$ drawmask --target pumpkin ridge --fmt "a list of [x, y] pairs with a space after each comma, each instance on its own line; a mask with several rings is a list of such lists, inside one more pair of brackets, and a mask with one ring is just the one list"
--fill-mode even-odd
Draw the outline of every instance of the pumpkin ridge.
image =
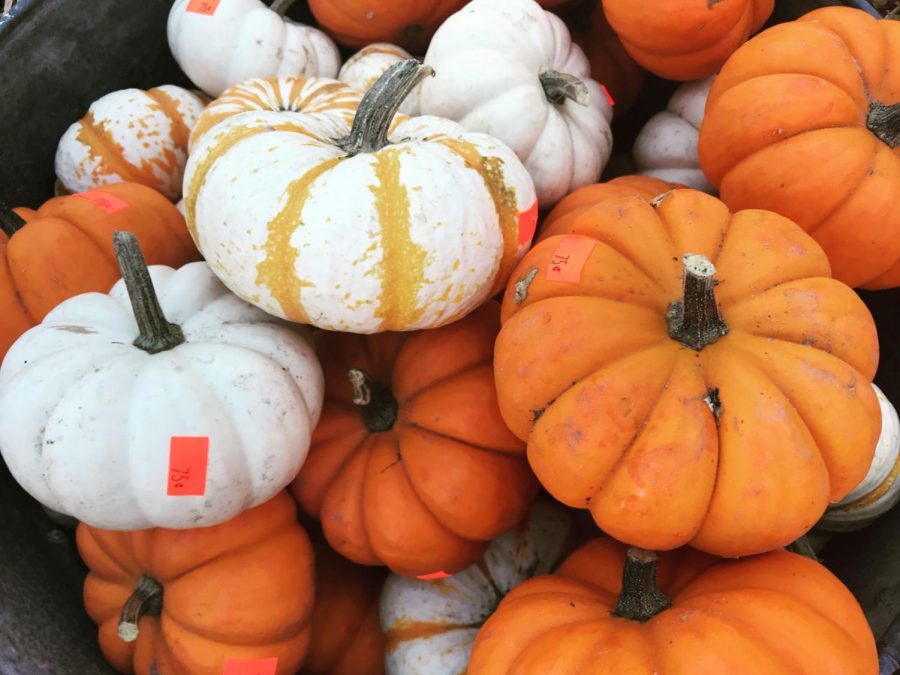
[[[130, 583], [135, 578], [140, 575], [123, 567], [117, 557], [111, 554], [106, 546], [106, 542], [102, 536], [95, 536], [93, 528], [79, 528], [76, 532], [76, 537], [81, 538], [88, 536], [90, 537], [89, 544], [96, 548], [106, 559], [103, 563], [110, 563], [120, 571], [123, 577]], [[116, 585], [123, 585], [122, 580], [113, 578], [106, 575], [102, 576], [98, 573], [95, 573], [98, 578], [108, 583]], [[99, 530], [100, 535], [105, 531]], [[136, 565], [135, 568], [138, 569], [141, 567]], [[96, 557], [91, 554], [91, 558]]]
[[[434, 387], [445, 383], [450, 380], [492, 363], [492, 356], [489, 355], [484, 358], [474, 363], [466, 364], [458, 370], [454, 371], [443, 376], [440, 379], [429, 382], [419, 389], [407, 394], [402, 400], [399, 400], [401, 406], [408, 404], [414, 401], [422, 394]], [[398, 415], [398, 421], [402, 421], [405, 419], [402, 415]]]
[[498, 455], [505, 457], [515, 456], [510, 452], [478, 444], [465, 440], [434, 430], [403, 418], [398, 418], [397, 422], [421, 432], [428, 433], [443, 439], [481, 451]]
[[[367, 479], [369, 467], [374, 448], [381, 434], [369, 434], [360, 445], [361, 450], [364, 454], [363, 468], [360, 474], [359, 501], [359, 512], [354, 516], [361, 525], [358, 529], [362, 535], [367, 551], [373, 556], [383, 561], [383, 558], [373, 547], [369, 531], [370, 523], [367, 517], [366, 501], [368, 480]], [[357, 449], [348, 454], [347, 458], [342, 465], [341, 471], [335, 472], [334, 477], [342, 476], [344, 469], [356, 455]], [[333, 479], [321, 503], [318, 516], [319, 521], [322, 522], [322, 510], [330, 495], [334, 481]], [[402, 463], [402, 458], [399, 451], [399, 441], [394, 437], [394, 448], [398, 458], [398, 463]], [[408, 479], [404, 468], [404, 476]], [[419, 500], [418, 494], [413, 492]], [[325, 527], [323, 522], [323, 532]]]
[[[11, 281], [10, 285], [11, 295], [31, 326], [36, 325], [40, 322], [26, 304], [16, 284], [13, 272], [13, 268], [9, 261], [5, 250], [0, 250], [0, 262], [6, 269], [6, 276]], [[0, 244], [4, 244], [4, 248], [8, 250], [8, 242], [0, 242]], [[0, 346], [0, 355], [4, 352]], [[4, 320], [8, 320], [7, 316]]]
[[[104, 123], [96, 124], [94, 120], [93, 113], [89, 110], [80, 122], [80, 126], [76, 138], [88, 150], [89, 156], [98, 160], [98, 167], [92, 171], [92, 176], [101, 173], [113, 173], [118, 175], [122, 181], [146, 184], [148, 178], [143, 171], [133, 165], [126, 159], [123, 147], [113, 139], [112, 135], [105, 127]], [[151, 175], [149, 177], [154, 188], [160, 190], [162, 187], [156, 177]], [[99, 146], [103, 148], [104, 152], [98, 152], [94, 146]]]

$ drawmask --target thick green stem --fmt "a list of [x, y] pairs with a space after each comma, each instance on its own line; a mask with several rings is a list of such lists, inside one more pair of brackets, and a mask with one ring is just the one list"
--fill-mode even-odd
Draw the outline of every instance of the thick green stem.
[[396, 422], [399, 404], [389, 388], [373, 381], [364, 371], [354, 368], [349, 371], [348, 376], [353, 387], [353, 403], [360, 407], [361, 414], [368, 429], [374, 433], [388, 431], [393, 427]]
[[389, 145], [387, 135], [396, 112], [410, 93], [425, 77], [434, 75], [433, 68], [423, 65], [415, 59], [409, 59], [393, 65], [375, 82], [362, 99], [358, 108], [350, 134], [344, 138], [335, 140], [336, 144], [350, 156], [365, 153], [375, 152]]
[[153, 354], [171, 349], [183, 343], [185, 339], [180, 327], [167, 321], [160, 305], [148, 270], [136, 236], [131, 232], [115, 231], [113, 238], [114, 250], [128, 292], [139, 333], [133, 344], [144, 351]]
[[622, 588], [613, 615], [641, 622], [647, 621], [672, 606], [672, 601], [658, 587], [656, 582], [657, 556], [653, 551], [632, 547], [627, 551], [623, 572]]
[[0, 201], [0, 230], [10, 238], [26, 224], [26, 221], [16, 214], [14, 210], [4, 203]]
[[589, 91], [582, 80], [570, 74], [549, 70], [540, 74], [539, 78], [548, 101], [554, 104], [563, 104], [567, 98], [583, 106], [587, 106], [589, 102]]
[[289, 9], [297, 0], [273, 0], [269, 8], [280, 16], [284, 16]]
[[133, 642], [139, 636], [139, 621], [144, 616], [159, 616], [163, 606], [163, 587], [161, 583], [149, 575], [143, 575], [140, 579], [137, 586], [121, 610], [117, 632], [119, 637], [126, 642]]
[[867, 118], [867, 128], [892, 149], [900, 148], [900, 102], [889, 105], [878, 103], [871, 103]]
[[704, 255], [686, 254], [683, 258], [684, 271], [682, 300], [672, 302], [669, 306], [667, 318], [670, 337], [695, 350], [699, 351], [728, 333], [729, 328], [719, 313], [714, 291], [716, 267]]

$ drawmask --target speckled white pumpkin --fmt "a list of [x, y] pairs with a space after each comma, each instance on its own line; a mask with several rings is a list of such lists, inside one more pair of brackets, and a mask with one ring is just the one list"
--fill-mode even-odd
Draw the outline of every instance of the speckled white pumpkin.
[[450, 16], [432, 37], [424, 62], [434, 68], [437, 76], [422, 83], [420, 100], [421, 114], [442, 116], [460, 122], [466, 129], [494, 135], [511, 147], [523, 162], [534, 180], [541, 207], [546, 209], [577, 187], [597, 181], [613, 149], [609, 122], [613, 111], [599, 83], [590, 78], [590, 64], [580, 47], [572, 43], [568, 29], [559, 17], [542, 9], [535, 0], [473, 0], [455, 14]]
[[711, 193], [716, 192], [701, 170], [698, 157], [699, 128], [703, 118], [707, 97], [715, 76], [704, 80], [686, 83], [678, 87], [670, 99], [666, 109], [653, 116], [643, 127], [635, 141], [632, 153], [638, 173]]
[[55, 159], [55, 171], [60, 184], [70, 194], [124, 181], [139, 183], [155, 189], [174, 201], [180, 197], [184, 169], [187, 158], [189, 135], [208, 101], [191, 91], [172, 85], [164, 85], [150, 90], [126, 89], [107, 94], [93, 103], [84, 117], [69, 127], [60, 140]]
[[394, 76], [405, 77], [407, 92], [428, 69], [408, 60], [387, 71], [384, 89], [372, 88], [360, 106], [352, 129], [335, 115], [262, 112], [236, 115], [214, 127], [193, 150], [185, 176], [186, 220], [197, 244], [212, 269], [233, 292], [274, 315], [331, 330], [361, 333], [429, 329], [454, 321], [473, 310], [503, 286], [513, 266], [529, 246], [537, 211], [533, 182], [513, 152], [495, 137], [467, 132], [453, 122], [428, 116], [399, 121], [387, 141], [386, 132], [401, 97], [388, 106], [378, 97], [396, 90]]
[[[340, 66], [340, 56], [336, 45], [320, 30], [288, 19], [259, 0], [221, 0], [217, 3], [210, 3], [212, 14], [191, 11], [191, 0], [176, 0], [170, 11], [167, 27], [168, 40], [171, 51], [181, 68], [194, 83], [211, 96], [219, 96], [226, 88], [245, 79], [275, 76], [302, 76], [335, 78]], [[292, 3], [282, 0], [279, 4], [281, 13]]]
[[[218, 524], [274, 496], [294, 477], [306, 457], [311, 431], [319, 418], [323, 396], [323, 374], [311, 344], [297, 329], [283, 325], [229, 293], [203, 263], [192, 263], [177, 270], [159, 265], [149, 268], [166, 319], [180, 326], [186, 341], [168, 350], [151, 354], [133, 344], [139, 332], [122, 280], [106, 295], [92, 292], [63, 302], [14, 344], [0, 367], [0, 450], [13, 476], [32, 496], [47, 507], [99, 528], [130, 530], [153, 527], [186, 528]], [[203, 496], [168, 496], [170, 439], [179, 436], [204, 436], [209, 438], [207, 479]]]
[[[361, 93], [367, 92], [383, 73], [391, 66], [401, 61], [412, 58], [411, 54], [401, 47], [388, 43], [374, 43], [366, 46], [351, 56], [343, 65], [338, 74], [338, 79]], [[419, 88], [415, 88], [408, 96], [399, 108], [400, 112], [410, 115], [420, 115]]]
[[534, 503], [525, 524], [502, 535], [492, 542], [479, 562], [450, 577], [433, 580], [422, 580], [390, 575], [383, 586], [380, 605], [380, 622], [388, 644], [385, 655], [385, 675], [458, 675], [465, 673], [474, 641], [480, 627], [492, 614], [506, 594], [519, 584], [534, 576], [551, 573], [565, 554], [572, 527], [571, 515], [557, 503], [547, 500]]

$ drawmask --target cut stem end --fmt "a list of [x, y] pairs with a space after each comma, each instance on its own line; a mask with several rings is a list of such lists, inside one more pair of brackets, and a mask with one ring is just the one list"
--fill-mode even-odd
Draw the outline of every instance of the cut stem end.
[[118, 635], [124, 642], [133, 642], [139, 635], [139, 622], [143, 616], [159, 616], [163, 606], [163, 587], [161, 583], [149, 575], [143, 575], [134, 591], [128, 599], [122, 609], [117, 630]]
[[375, 433], [389, 431], [396, 423], [399, 406], [398, 402], [389, 388], [373, 381], [368, 374], [360, 369], [349, 369], [348, 376], [353, 387], [353, 403], [359, 407], [365, 423], [370, 432]]
[[622, 589], [613, 614], [619, 617], [641, 622], [645, 622], [672, 606], [672, 601], [657, 587], [656, 578], [658, 557], [655, 552], [633, 547], [627, 551], [624, 565]]
[[729, 328], [719, 312], [714, 290], [716, 268], [709, 259], [702, 255], [694, 254], [686, 254], [683, 258], [683, 299], [671, 303], [668, 310], [667, 319], [670, 337], [695, 350], [700, 351], [728, 333]]

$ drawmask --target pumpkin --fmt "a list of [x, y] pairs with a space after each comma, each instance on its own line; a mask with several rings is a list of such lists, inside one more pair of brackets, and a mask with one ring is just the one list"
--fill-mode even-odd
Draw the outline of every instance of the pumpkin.
[[385, 574], [385, 569], [355, 565], [331, 550], [327, 545], [315, 546], [316, 574], [316, 598], [311, 619], [312, 631], [309, 650], [300, 675], [378, 675], [383, 674], [385, 639], [378, 622], [379, 597]]
[[732, 214], [720, 201], [697, 190], [677, 189], [650, 200], [637, 195], [602, 200], [571, 218], [553, 222], [514, 272], [503, 299], [503, 325], [496, 344], [495, 373], [500, 409], [511, 430], [528, 444], [528, 461], [545, 488], [563, 504], [589, 510], [602, 530], [626, 543], [658, 550], [690, 545], [723, 556], [751, 555], [784, 546], [812, 528], [830, 502], [839, 501], [860, 482], [868, 470], [881, 429], [879, 405], [871, 383], [878, 361], [878, 340], [870, 311], [850, 288], [830, 277], [828, 261], [820, 247], [794, 223], [776, 214], [755, 209]]
[[92, 292], [107, 292], [120, 276], [112, 245], [112, 234], [116, 229], [133, 231], [141, 238], [149, 263], [178, 266], [200, 259], [181, 215], [164, 196], [140, 184], [120, 183], [82, 194], [52, 198], [36, 210], [22, 208], [13, 210], [0, 203], [0, 316], [0, 362], [18, 336], [45, 318], [47, 313], [62, 301], [78, 294]]
[[55, 158], [56, 176], [63, 187], [70, 193], [85, 191], [125, 181], [142, 184], [157, 190], [174, 202], [180, 197], [190, 131], [206, 104], [205, 100], [191, 91], [170, 84], [148, 90], [126, 89], [107, 94], [93, 103], [84, 117], [70, 126], [60, 139]]
[[133, 233], [116, 233], [116, 251], [124, 278], [108, 294], [90, 293], [65, 300], [13, 345], [0, 368], [0, 450], [13, 476], [35, 499], [52, 509], [99, 528], [122, 530], [156, 527], [185, 528], [219, 524], [274, 496], [294, 478], [306, 455], [311, 432], [320, 414], [323, 393], [322, 373], [311, 344], [299, 332], [273, 322], [269, 316], [228, 293], [203, 263], [191, 263], [177, 270], [162, 266], [146, 267]]
[[352, 47], [360, 47], [377, 42], [387, 42], [399, 45], [415, 53], [423, 53], [433, 33], [446, 18], [465, 4], [467, 0], [355, 0], [309, 0], [309, 6], [318, 23], [340, 43]]
[[895, 207], [900, 199], [900, 70], [884, 66], [900, 53], [900, 22], [875, 19], [856, 9], [833, 7], [811, 12], [798, 20], [770, 28], [734, 54], [711, 89], [699, 142], [699, 158], [705, 174], [731, 209], [758, 208], [773, 210], [795, 221], [815, 238], [828, 255], [835, 277], [852, 286], [874, 289], [900, 286], [900, 211]]
[[274, 315], [326, 329], [364, 333], [429, 329], [460, 319], [502, 288], [513, 266], [529, 245], [538, 215], [534, 189], [528, 173], [510, 149], [492, 137], [467, 132], [451, 121], [427, 117], [400, 120], [389, 138], [388, 128], [402, 99], [430, 70], [410, 59], [394, 65], [364, 97], [351, 128], [335, 115], [286, 113], [251, 116], [238, 115], [217, 125], [193, 151], [187, 167], [185, 208], [189, 227], [212, 269], [235, 294]]
[[331, 334], [324, 336], [320, 351], [326, 378], [326, 404], [305, 465], [290, 488], [305, 511], [320, 519], [325, 537], [338, 553], [362, 565], [387, 565], [395, 573], [408, 576], [461, 571], [479, 558], [492, 539], [522, 520], [536, 492], [536, 483], [524, 460], [524, 446], [503, 424], [496, 401], [491, 365], [493, 346], [499, 323], [499, 306], [491, 301], [462, 320], [436, 330], [373, 335]]
[[564, 556], [572, 528], [572, 519], [569, 512], [550, 500], [538, 500], [532, 507], [526, 520], [518, 526], [494, 539], [479, 562], [452, 576], [434, 579], [414, 579], [391, 575], [385, 583], [380, 602], [381, 626], [387, 636], [386, 671], [388, 675], [414, 675], [420, 673], [432, 675], [455, 675], [465, 672], [476, 635], [484, 622], [495, 610], [505, 595], [526, 579], [551, 572]]
[[604, 13], [609, 23], [618, 35], [628, 53], [644, 68], [663, 78], [681, 81], [699, 80], [715, 74], [732, 53], [754, 33], [761, 28], [773, 11], [775, 0], [668, 0], [660, 5], [626, 0], [601, 0]]
[[839, 675], [875, 675], [878, 671], [876, 644], [863, 612], [852, 594], [830, 571], [809, 558], [782, 550], [738, 561], [720, 560], [685, 549], [659, 555], [639, 549], [628, 549], [609, 538], [595, 539], [572, 554], [554, 575], [540, 576], [521, 584], [508, 595], [478, 635], [467, 672], [471, 675], [516, 673], [520, 675], [582, 672], [645, 675], [706, 675], [711, 673], [785, 675], [818, 675], [825, 671]]
[[685, 83], [676, 90], [670, 99], [666, 109], [653, 116], [642, 128], [635, 141], [632, 152], [639, 174], [654, 176], [667, 181], [676, 182], [685, 186], [709, 192], [714, 190], [700, 168], [697, 147], [700, 125], [702, 121], [707, 97], [713, 78], [700, 81]]
[[270, 500], [220, 525], [184, 530], [156, 528], [130, 532], [103, 530], [80, 524], [76, 533], [78, 551], [90, 570], [84, 584], [84, 603], [88, 614], [98, 625], [99, 644], [105, 657], [119, 672], [142, 675], [183, 673], [221, 675], [229, 661], [278, 661], [271, 673], [295, 674], [307, 651], [313, 607], [313, 554], [307, 535], [296, 519], [295, 505], [283, 491]]
[[350, 87], [333, 79], [313, 77], [271, 77], [246, 80], [230, 87], [219, 97], [208, 105], [192, 130], [189, 147], [193, 150], [210, 130], [222, 121], [248, 113], [292, 112], [337, 114], [351, 124], [362, 96]]
[[[364, 47], [352, 56], [343, 64], [337, 78], [362, 93], [368, 91], [388, 68], [398, 62], [412, 58], [410, 54], [401, 47], [387, 43], [374, 43]], [[410, 115], [419, 115], [419, 92], [417, 88], [412, 90], [399, 108], [400, 112]]]
[[424, 62], [435, 70], [435, 76], [421, 83], [420, 112], [458, 121], [465, 129], [491, 134], [510, 146], [522, 161], [534, 180], [540, 205], [546, 209], [575, 188], [597, 180], [611, 153], [612, 135], [609, 126], [613, 110], [599, 84], [590, 77], [590, 65], [580, 47], [572, 43], [568, 29], [559, 17], [542, 9], [534, 0], [473, 0], [442, 24], [430, 43]]
[[282, 76], [334, 78], [341, 63], [337, 47], [322, 31], [293, 21], [283, 16], [294, 0], [275, 0], [269, 8], [260, 0], [221, 0], [206, 2], [191, 0], [176, 0], [169, 13], [167, 27], [168, 42], [175, 60], [193, 83], [211, 96], [218, 97], [229, 87], [246, 79]]

